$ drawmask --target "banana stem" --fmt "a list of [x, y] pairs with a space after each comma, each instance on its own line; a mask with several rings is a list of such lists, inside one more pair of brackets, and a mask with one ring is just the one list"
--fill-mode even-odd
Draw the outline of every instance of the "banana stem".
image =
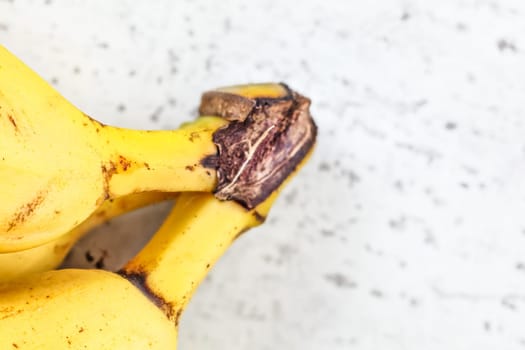
[[224, 119], [216, 117], [202, 117], [195, 122], [176, 130], [163, 131], [127, 130], [107, 126], [99, 128], [107, 145], [104, 149], [107, 162], [102, 165], [102, 170], [106, 180], [106, 187], [107, 197], [114, 198], [136, 192], [149, 191], [178, 192], [183, 191], [211, 191], [215, 189], [217, 181], [216, 169], [204, 166], [203, 162], [206, 158], [217, 154], [217, 148], [212, 141], [213, 133], [220, 127], [228, 123]]
[[[158, 232], [139, 254], [124, 266], [120, 273], [143, 291], [176, 324], [184, 308], [209, 269], [231, 244], [236, 237], [246, 230], [263, 222], [279, 191], [289, 180], [297, 168], [301, 167], [309, 156], [315, 142], [316, 128], [309, 114], [309, 100], [281, 85], [270, 84], [257, 87], [243, 87], [214, 92], [205, 95], [200, 111], [228, 119], [230, 114], [243, 117], [235, 119], [213, 134], [213, 141], [217, 146], [219, 152], [217, 176], [218, 182], [215, 195], [208, 193], [184, 193], [180, 195], [171, 213]], [[269, 90], [261, 99], [249, 100], [254, 95], [258, 96]]]
[[232, 201], [221, 201], [208, 193], [184, 193], [179, 196], [172, 211], [152, 240], [147, 244], [139, 254], [124, 266], [120, 273], [137, 286], [158, 306], [165, 312], [169, 319], [177, 323], [180, 315], [196, 289], [209, 270], [235, 239], [239, 235], [246, 230], [261, 223], [261, 216], [256, 214], [255, 210], [250, 211]]

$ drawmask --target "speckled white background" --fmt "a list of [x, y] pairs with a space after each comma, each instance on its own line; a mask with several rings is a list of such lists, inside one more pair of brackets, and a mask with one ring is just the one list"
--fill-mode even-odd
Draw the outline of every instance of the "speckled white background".
[[[312, 110], [319, 127], [319, 144], [312, 161], [281, 197], [266, 225], [243, 236], [222, 259], [199, 290], [182, 319], [180, 349], [525, 349], [525, 104], [525, 2], [471, 0], [277, 1], [58, 1], [0, 0], [0, 41], [30, 65], [85, 112], [106, 123], [135, 128], [171, 128], [194, 117], [201, 92], [217, 86], [258, 81], [284, 81], [313, 100]], [[126, 250], [125, 240], [153, 230], [166, 210], [166, 206], [107, 225], [97, 239], [87, 239], [71, 258], [81, 266], [86, 246], [97, 259], [106, 250], [106, 265], [117, 264], [120, 252]], [[112, 242], [106, 242], [109, 229], [120, 232]]]

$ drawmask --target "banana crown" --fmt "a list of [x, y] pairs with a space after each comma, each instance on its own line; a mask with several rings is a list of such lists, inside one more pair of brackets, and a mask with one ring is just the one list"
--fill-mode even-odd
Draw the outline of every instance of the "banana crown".
[[221, 116], [231, 122], [213, 134], [213, 139], [218, 149], [218, 183], [215, 194], [219, 199], [227, 200], [232, 198], [248, 208], [253, 208], [267, 198], [288, 176], [305, 156], [315, 142], [316, 128], [309, 112], [310, 100], [291, 90], [284, 84], [254, 84], [228, 87], [205, 93], [202, 98], [199, 113]]

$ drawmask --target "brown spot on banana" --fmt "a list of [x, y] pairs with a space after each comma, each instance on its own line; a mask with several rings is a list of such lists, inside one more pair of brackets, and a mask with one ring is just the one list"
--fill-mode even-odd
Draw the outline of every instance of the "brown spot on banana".
[[117, 168], [114, 162], [110, 161], [109, 163], [101, 165], [101, 169], [103, 184], [103, 192], [102, 196], [97, 199], [96, 205], [98, 206], [102, 204], [105, 200], [109, 199], [110, 196], [109, 183], [114, 173], [116, 172]]
[[15, 130], [15, 132], [19, 133], [19, 129], [17, 124], [15, 120], [11, 114], [7, 114], [7, 116], [10, 122], [13, 126]]
[[215, 171], [218, 166], [219, 161], [218, 157], [219, 158], [218, 154], [213, 154], [215, 155], [209, 155], [203, 158], [200, 162], [200, 163], [204, 168], [215, 169]]
[[178, 307], [172, 303], [167, 301], [161, 296], [155, 293], [152, 288], [149, 287], [147, 279], [147, 273], [143, 271], [137, 270], [139, 271], [129, 272], [123, 270], [116, 272], [120, 275], [126, 279], [137, 288], [155, 305], [167, 315], [168, 319], [178, 325], [179, 319], [182, 312], [182, 308]]
[[200, 139], [200, 137], [199, 133], [195, 132], [192, 132], [189, 137], [189, 141], [193, 143], [195, 140]]
[[46, 189], [37, 193], [35, 197], [34, 197], [29, 201], [18, 208], [15, 212], [12, 217], [8, 222], [6, 231], [8, 232], [10, 231], [19, 225], [23, 223], [30, 217], [34, 214], [35, 210], [40, 206], [45, 199], [47, 194]]
[[254, 210], [252, 214], [260, 224], [264, 223], [266, 219], [266, 217], [260, 214], [258, 211]]
[[119, 155], [118, 160], [118, 164], [119, 164], [122, 171], [126, 171], [131, 165], [131, 161], [130, 161], [121, 155]]
[[[121, 173], [129, 170], [135, 163], [129, 160], [120, 154], [116, 159], [116, 161], [110, 161], [107, 163], [101, 165], [101, 169], [103, 184], [103, 195], [97, 199], [96, 205], [101, 205], [103, 201], [110, 199], [110, 190], [109, 186], [112, 176], [117, 173]], [[149, 169], [149, 165], [146, 163], [143, 164]]]

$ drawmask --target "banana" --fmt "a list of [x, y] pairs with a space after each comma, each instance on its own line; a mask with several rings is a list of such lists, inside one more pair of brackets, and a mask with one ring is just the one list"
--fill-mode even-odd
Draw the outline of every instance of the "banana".
[[67, 233], [57, 239], [41, 245], [19, 251], [4, 253], [0, 253], [0, 282], [8, 281], [17, 278], [38, 272], [42, 272], [56, 268], [61, 264], [75, 243], [87, 233], [100, 224], [120, 215], [154, 203], [175, 198], [176, 194], [172, 193], [156, 192], [142, 192], [129, 195], [112, 200], [105, 201], [90, 217]]
[[[145, 247], [117, 273], [100, 270], [67, 269], [50, 271], [0, 284], [0, 349], [55, 349], [66, 348], [89, 349], [176, 349], [177, 329], [179, 318], [195, 290], [214, 263], [240, 234], [263, 222], [280, 191], [291, 178], [296, 169], [304, 165], [313, 147], [317, 131], [308, 114], [300, 123], [284, 127], [277, 122], [272, 129], [281, 130], [271, 138], [271, 147], [256, 153], [251, 147], [255, 142], [247, 145], [240, 175], [234, 190], [230, 188], [225, 195], [241, 199], [222, 200], [209, 193], [181, 193], [171, 212], [159, 230]], [[271, 165], [270, 177], [264, 176]], [[255, 152], [257, 156], [250, 159], [250, 152]], [[261, 135], [253, 139], [260, 142]], [[288, 117], [297, 120], [297, 115]]]
[[[230, 87], [206, 93], [201, 104], [201, 117], [177, 130], [132, 130], [105, 125], [89, 117], [70, 103], [34, 72], [6, 49], [0, 46], [0, 194], [4, 200], [0, 206], [0, 252], [13, 252], [41, 245], [59, 238], [89, 217], [106, 201], [134, 193], [148, 191], [178, 192], [183, 191], [199, 191], [214, 192], [219, 199], [231, 198], [239, 181], [244, 179], [235, 176], [238, 172], [237, 166], [242, 166], [234, 152], [239, 152], [239, 146], [256, 150], [267, 146], [268, 137], [279, 131], [272, 123], [272, 118], [265, 119], [265, 112], [295, 113], [308, 105], [307, 100], [281, 84], [260, 84]], [[246, 139], [241, 126], [247, 122], [257, 124], [256, 129], [263, 133], [260, 138]], [[256, 193], [251, 199], [233, 198], [251, 206], [258, 201]], [[227, 127], [233, 123], [237, 128]]]
[[217, 129], [227, 124], [226, 120], [217, 117], [201, 118], [181, 130], [161, 131], [131, 130], [104, 125], [87, 116], [70, 103], [34, 72], [5, 49], [0, 47], [0, 194], [4, 200], [0, 208], [0, 251], [12, 251], [26, 249], [58, 238], [86, 219], [106, 200], [142, 191], [212, 191], [215, 187], [216, 173], [214, 168], [208, 169], [201, 161], [218, 153], [211, 137]]

